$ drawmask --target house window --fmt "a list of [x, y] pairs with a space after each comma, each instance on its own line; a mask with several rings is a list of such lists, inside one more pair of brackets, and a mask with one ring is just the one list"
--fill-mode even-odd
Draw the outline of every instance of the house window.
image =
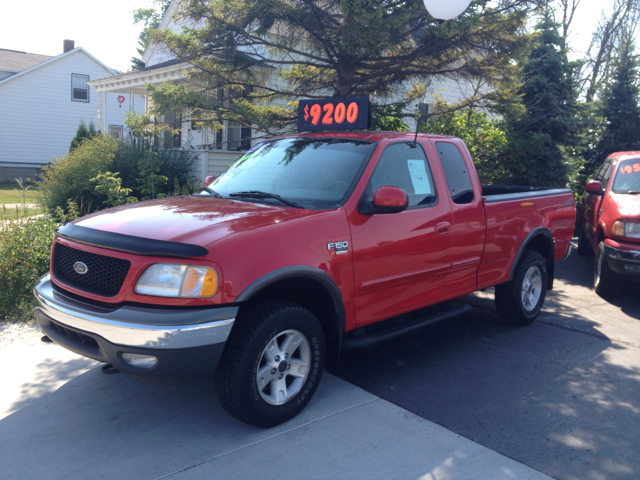
[[168, 112], [161, 116], [161, 122], [171, 128], [171, 131], [166, 131], [162, 132], [162, 146], [165, 148], [181, 148], [182, 146], [181, 132], [183, 127], [181, 115], [169, 110]]
[[109, 125], [109, 134], [115, 138], [119, 140], [122, 140], [123, 136], [123, 126], [119, 125]]
[[224, 120], [224, 129], [219, 130], [216, 132], [215, 145], [215, 150], [234, 151], [245, 151], [251, 149], [251, 127], [244, 126], [237, 122], [233, 122]]
[[89, 88], [87, 84], [90, 78], [88, 75], [72, 74], [72, 101], [89, 102]]

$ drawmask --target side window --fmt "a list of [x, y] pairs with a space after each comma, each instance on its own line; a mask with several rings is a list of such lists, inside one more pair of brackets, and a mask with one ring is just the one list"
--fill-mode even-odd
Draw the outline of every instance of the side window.
[[473, 201], [474, 195], [470, 175], [463, 158], [459, 150], [454, 144], [446, 142], [436, 142], [435, 146], [441, 162], [449, 189], [451, 197], [456, 204], [467, 204]]
[[613, 170], [613, 161], [609, 161], [608, 164], [607, 168], [605, 169], [602, 181], [603, 190], [606, 190]]
[[603, 181], [604, 175], [611, 161], [609, 158], [600, 168], [596, 174], [593, 180], [597, 180], [602, 182], [604, 187], [604, 183]]
[[419, 206], [430, 206], [436, 202], [436, 193], [430, 168], [424, 151], [420, 145], [413, 148], [413, 144], [397, 143], [388, 146], [383, 153], [370, 180], [370, 185], [373, 192], [382, 186], [395, 186], [403, 189], [407, 194], [409, 201], [409, 208]]
[[89, 102], [89, 88], [87, 84], [89, 80], [89, 76], [87, 75], [72, 74], [71, 78], [72, 88], [72, 101]]

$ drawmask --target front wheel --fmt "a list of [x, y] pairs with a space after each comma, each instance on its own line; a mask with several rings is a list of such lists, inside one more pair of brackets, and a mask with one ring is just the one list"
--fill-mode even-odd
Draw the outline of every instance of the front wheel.
[[272, 427], [291, 419], [303, 410], [313, 395], [321, 379], [325, 358], [325, 345], [323, 331], [317, 318], [307, 309], [289, 302], [274, 301], [262, 303], [247, 309], [238, 320], [238, 330], [232, 331], [214, 378], [216, 393], [222, 405], [231, 415], [248, 424], [264, 428]]
[[605, 253], [605, 246], [604, 242], [600, 242], [598, 246], [594, 267], [594, 279], [593, 283], [595, 292], [599, 295], [605, 295], [611, 291], [614, 280], [614, 274], [608, 266]]
[[513, 280], [495, 287], [495, 296], [496, 308], [501, 318], [509, 323], [517, 325], [526, 325], [532, 323], [541, 310], [546, 295], [547, 277], [547, 272], [545, 259], [540, 253], [533, 251], [526, 251], [521, 258], [514, 276]]

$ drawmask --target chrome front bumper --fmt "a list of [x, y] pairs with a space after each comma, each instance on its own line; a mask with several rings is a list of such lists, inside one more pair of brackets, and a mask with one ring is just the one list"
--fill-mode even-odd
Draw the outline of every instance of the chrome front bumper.
[[234, 323], [239, 308], [235, 306], [201, 309], [151, 308], [124, 306], [114, 309], [102, 308], [73, 299], [53, 289], [49, 273], [38, 281], [34, 289], [36, 310], [55, 322], [67, 327], [98, 336], [110, 343], [123, 346], [154, 349], [183, 349], [225, 343]]
[[613, 247], [605, 243], [605, 254], [609, 268], [617, 274], [636, 279], [640, 279], [640, 251], [630, 250], [625, 250]]

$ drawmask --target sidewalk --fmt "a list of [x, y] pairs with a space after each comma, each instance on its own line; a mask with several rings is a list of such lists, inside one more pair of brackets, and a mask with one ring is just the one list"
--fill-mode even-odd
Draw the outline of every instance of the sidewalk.
[[205, 478], [234, 479], [407, 479], [450, 480], [550, 479], [545, 475], [492, 451], [326, 373], [312, 402], [298, 417], [276, 428], [265, 430], [249, 427], [228, 416], [216, 401], [211, 384], [203, 383], [176, 387], [149, 385], [125, 374], [103, 375], [95, 362], [76, 355], [54, 344], [40, 343], [40, 333], [33, 332], [0, 347], [0, 385], [0, 476], [4, 479], [73, 479], [98, 478], [173, 479], [180, 480]]
[[[16, 207], [21, 208], [23, 207], [22, 203], [9, 203], [5, 204], [0, 204], [0, 208], [2, 208], [2, 206], [6, 207], [8, 209], [15, 209]], [[23, 205], [26, 206], [26, 208], [30, 208], [35, 209], [41, 207], [37, 204], [33, 204], [27, 203]]]

